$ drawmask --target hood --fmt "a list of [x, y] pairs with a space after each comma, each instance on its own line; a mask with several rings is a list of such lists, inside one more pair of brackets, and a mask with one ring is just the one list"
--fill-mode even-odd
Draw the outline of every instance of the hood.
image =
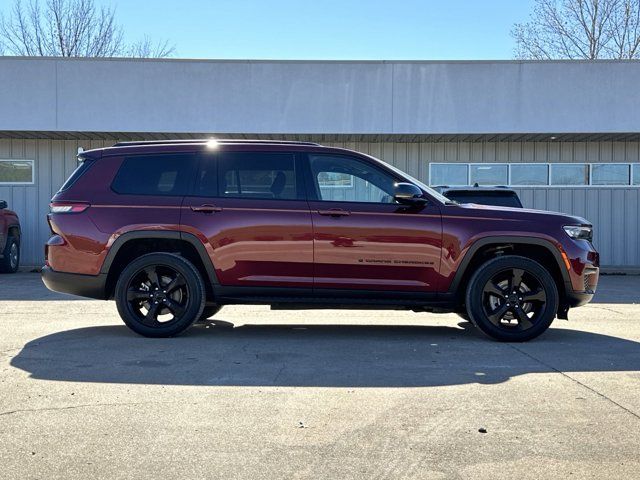
[[556, 220], [562, 220], [568, 224], [579, 225], [593, 225], [589, 221], [581, 217], [558, 212], [534, 209], [507, 207], [467, 203], [457, 205], [461, 208], [478, 212], [482, 212], [482, 214], [494, 216], [496, 218], [502, 217], [511, 219], [520, 216], [525, 216], [532, 220], [542, 220], [542, 217], [552, 217]]

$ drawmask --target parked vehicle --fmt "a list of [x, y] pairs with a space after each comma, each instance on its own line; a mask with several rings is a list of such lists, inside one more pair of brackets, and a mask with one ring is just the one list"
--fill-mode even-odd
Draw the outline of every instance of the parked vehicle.
[[19, 269], [20, 253], [20, 232], [21, 234], [19, 219], [16, 213], [8, 209], [7, 201], [0, 199], [0, 273], [14, 273]]
[[495, 187], [480, 187], [477, 184], [471, 187], [454, 187], [442, 186], [434, 187], [434, 189], [449, 199], [461, 203], [470, 203], [517, 208], [524, 208], [517, 194], [514, 190], [504, 187], [497, 186]]
[[108, 148], [86, 151], [79, 156], [80, 166], [53, 198], [48, 219], [53, 234], [46, 244], [46, 264], [42, 272], [44, 283], [52, 290], [101, 299], [114, 299], [122, 319], [134, 332], [155, 338], [180, 334], [197, 320], [211, 316], [226, 304], [269, 304], [273, 309], [310, 308], [382, 308], [464, 313], [483, 333], [502, 341], [526, 341], [543, 333], [556, 317], [567, 318], [568, 309], [588, 303], [595, 292], [599, 273], [599, 257], [591, 243], [592, 227], [585, 219], [557, 213], [454, 203], [417, 180], [375, 158], [352, 151], [303, 142], [226, 140], [123, 142]]

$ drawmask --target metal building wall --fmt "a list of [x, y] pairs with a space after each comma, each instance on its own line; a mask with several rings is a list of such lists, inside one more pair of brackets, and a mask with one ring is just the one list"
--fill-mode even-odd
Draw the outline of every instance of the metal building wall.
[[[421, 143], [387, 142], [329, 142], [325, 144], [357, 150], [381, 158], [429, 184], [429, 163], [434, 162], [640, 162], [640, 142], [427, 142]], [[640, 268], [640, 187], [585, 187], [580, 188], [520, 188], [519, 192], [526, 207], [552, 210], [580, 215], [593, 222], [596, 228], [595, 243], [601, 253], [603, 266]], [[111, 145], [113, 141], [91, 140], [50, 140], [0, 139], [0, 158], [35, 159], [35, 185], [13, 186], [0, 185], [0, 199], [6, 199], [12, 209], [16, 210], [21, 218], [23, 233], [22, 265], [40, 265], [43, 260], [43, 245], [49, 235], [46, 217], [50, 198], [75, 168], [75, 157], [79, 146], [88, 149]]]
[[[100, 140], [83, 141], [69, 140], [37, 140], [15, 139], [0, 139], [0, 159], [22, 159], [35, 160], [34, 185], [0, 185], [0, 199], [7, 200], [10, 209], [15, 210], [19, 215], [22, 229], [21, 250], [21, 265], [26, 266], [42, 265], [44, 257], [44, 244], [49, 237], [49, 230], [46, 220], [46, 215], [49, 210], [49, 200], [76, 167], [76, 158], [78, 147], [82, 146], [86, 149], [103, 147], [106, 143]], [[113, 142], [106, 142], [109, 146]]]

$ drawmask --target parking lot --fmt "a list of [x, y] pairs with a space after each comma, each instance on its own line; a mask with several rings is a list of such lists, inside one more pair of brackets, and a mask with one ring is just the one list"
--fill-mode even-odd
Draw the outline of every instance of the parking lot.
[[483, 337], [457, 316], [381, 311], [269, 311], [267, 307], [225, 307], [212, 323], [198, 325], [178, 339], [149, 339], [134, 335], [121, 323], [113, 303], [78, 299], [47, 291], [34, 272], [0, 276], [0, 478], [340, 478], [494, 478], [497, 474], [510, 478], [639, 478], [640, 466], [640, 276], [605, 276], [594, 303], [570, 312], [570, 322], [557, 320], [549, 331], [536, 341], [523, 344], [499, 344]]

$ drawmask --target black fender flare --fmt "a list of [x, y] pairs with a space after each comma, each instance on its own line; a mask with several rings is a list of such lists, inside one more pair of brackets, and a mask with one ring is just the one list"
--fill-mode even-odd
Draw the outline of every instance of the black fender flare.
[[491, 244], [507, 244], [534, 245], [543, 247], [551, 253], [555, 259], [562, 276], [565, 285], [564, 286], [566, 291], [573, 291], [571, 280], [560, 251], [551, 241], [536, 237], [514, 236], [491, 236], [480, 238], [473, 243], [465, 255], [460, 264], [449, 288], [449, 293], [455, 294], [471, 261], [476, 253], [482, 248]]
[[117, 237], [111, 246], [101, 268], [101, 274], [108, 274], [111, 266], [119, 250], [129, 241], [141, 239], [169, 239], [186, 241], [194, 247], [198, 254], [206, 271], [209, 281], [213, 287], [219, 285], [213, 264], [210, 257], [207, 252], [204, 244], [194, 235], [190, 233], [179, 231], [143, 230], [136, 230], [127, 232]]

